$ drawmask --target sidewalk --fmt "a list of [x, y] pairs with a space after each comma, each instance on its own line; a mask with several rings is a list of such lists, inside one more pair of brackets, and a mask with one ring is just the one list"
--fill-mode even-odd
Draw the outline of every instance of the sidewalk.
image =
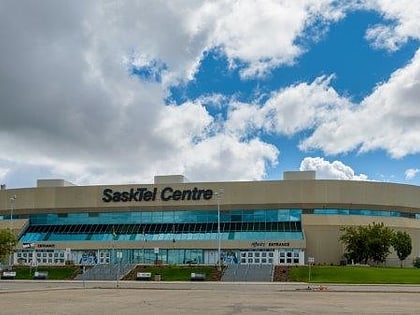
[[362, 285], [332, 284], [299, 283], [289, 282], [182, 282], [150, 281], [109, 281], [64, 281], [44, 280], [40, 281], [30, 280], [0, 280], [0, 293], [11, 292], [38, 291], [68, 289], [109, 289], [113, 288], [124, 289], [155, 290], [199, 290], [210, 291], [217, 290], [240, 291], [277, 292], [295, 291], [299, 292], [303, 291], [320, 292], [379, 292], [420, 293], [420, 285], [374, 285], [370, 284]]

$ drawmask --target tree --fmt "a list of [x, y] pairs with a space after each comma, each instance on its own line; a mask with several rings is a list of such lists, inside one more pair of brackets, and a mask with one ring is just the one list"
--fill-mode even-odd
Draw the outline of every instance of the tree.
[[1, 230], [0, 231], [0, 261], [5, 261], [3, 260], [11, 254], [12, 254], [16, 245], [18, 241], [16, 236], [11, 230], [7, 229], [3, 229]]
[[340, 238], [346, 248], [346, 252], [345, 257], [358, 263], [363, 263], [367, 264], [369, 260], [371, 260], [376, 263], [384, 262], [390, 251], [394, 235], [393, 230], [381, 223], [373, 223], [366, 226], [347, 226], [340, 229], [343, 233]]
[[341, 231], [345, 233], [339, 239], [345, 244], [347, 253], [346, 251], [345, 257], [349, 260], [358, 263], [367, 263], [368, 258], [367, 237], [368, 237], [367, 232], [367, 228], [363, 226], [347, 226], [341, 228]]
[[368, 255], [371, 260], [376, 263], [383, 263], [391, 252], [390, 250], [394, 236], [394, 231], [390, 228], [385, 226], [384, 223], [374, 223], [368, 226], [369, 228], [369, 234], [368, 243], [369, 253]]
[[398, 231], [394, 234], [392, 245], [397, 254], [397, 255], [400, 260], [400, 266], [402, 269], [403, 265], [403, 260], [404, 260], [411, 254], [412, 248], [412, 244], [410, 235], [406, 232]]

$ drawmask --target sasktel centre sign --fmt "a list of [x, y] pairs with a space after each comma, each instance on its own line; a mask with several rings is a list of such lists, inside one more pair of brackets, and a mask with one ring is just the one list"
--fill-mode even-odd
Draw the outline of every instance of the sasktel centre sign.
[[[141, 202], [156, 201], [158, 194], [158, 189], [156, 188], [151, 189], [145, 188], [132, 188], [128, 190], [124, 191], [116, 191], [109, 188], [103, 189], [102, 201], [107, 203], [112, 202]], [[214, 194], [212, 189], [198, 189], [196, 186], [192, 189], [178, 190], [171, 187], [164, 187], [160, 192], [160, 200], [165, 201], [170, 201], [191, 200], [195, 201], [202, 200], [208, 200], [212, 199]]]

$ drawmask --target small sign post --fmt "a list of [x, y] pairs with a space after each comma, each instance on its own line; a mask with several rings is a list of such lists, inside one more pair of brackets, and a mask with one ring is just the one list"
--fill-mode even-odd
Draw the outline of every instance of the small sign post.
[[117, 272], [116, 283], [117, 281], [116, 285], [118, 289], [119, 285], [120, 269], [120, 267], [123, 255], [122, 251], [117, 251], [116, 256], [117, 260], [118, 258], [117, 265], [118, 263], [117, 268]]
[[159, 248], [157, 247], [154, 248], [155, 260], [155, 265], [159, 264], [158, 263], [159, 252]]
[[85, 276], [86, 270], [86, 266], [87, 265], [83, 264], [83, 288], [86, 289]]
[[311, 279], [311, 266], [315, 261], [314, 257], [308, 257], [308, 262], [309, 268], [308, 283], [310, 283]]

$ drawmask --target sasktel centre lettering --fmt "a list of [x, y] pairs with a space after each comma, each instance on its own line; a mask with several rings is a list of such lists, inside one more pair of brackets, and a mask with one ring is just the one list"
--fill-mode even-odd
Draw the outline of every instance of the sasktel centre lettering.
[[[317, 263], [338, 264], [344, 259], [344, 248], [339, 240], [341, 227], [347, 225], [365, 225], [380, 221], [394, 229], [408, 232], [412, 238], [413, 251], [406, 261], [411, 261], [420, 254], [420, 186], [389, 183], [331, 180], [317, 180], [315, 172], [284, 172], [283, 180], [263, 181], [212, 182], [187, 182], [183, 176], [156, 176], [153, 184], [95, 186], [76, 186], [63, 180], [38, 180], [37, 187], [0, 190], [0, 228], [11, 228], [19, 237], [19, 244], [13, 256], [13, 263], [30, 265], [99, 264], [125, 263], [138, 264], [218, 264], [220, 259], [224, 264], [301, 265], [308, 263], [308, 257], [314, 257]], [[386, 260], [386, 265], [399, 265], [399, 260], [394, 252]]]
[[[103, 194], [102, 200], [105, 202], [130, 202], [135, 201], [139, 202], [144, 201], [155, 201], [157, 196], [158, 188], [154, 187], [151, 191], [147, 188], [132, 188], [128, 191], [114, 191], [109, 188], [104, 189]], [[208, 200], [212, 199], [213, 195], [213, 190], [209, 189], [198, 189], [195, 187], [192, 189], [179, 190], [175, 190], [170, 187], [166, 187], [161, 190], [160, 197], [161, 201], [180, 200], [191, 200], [195, 201], [200, 200]]]

